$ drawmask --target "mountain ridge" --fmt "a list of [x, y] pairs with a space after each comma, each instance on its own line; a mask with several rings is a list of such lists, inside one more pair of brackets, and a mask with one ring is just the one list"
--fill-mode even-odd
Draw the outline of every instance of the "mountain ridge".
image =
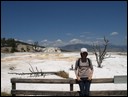
[[[70, 51], [80, 51], [80, 49], [84, 47], [88, 49], [88, 51], [93, 51], [93, 49], [92, 45], [86, 44], [69, 44], [71, 45], [67, 45], [59, 47], [60, 49]], [[112, 51], [119, 52], [127, 52], [127, 46], [125, 45], [117, 45], [109, 44], [107, 48], [107, 51], [114, 52]], [[103, 45], [100, 46], [102, 50], [103, 46]]]

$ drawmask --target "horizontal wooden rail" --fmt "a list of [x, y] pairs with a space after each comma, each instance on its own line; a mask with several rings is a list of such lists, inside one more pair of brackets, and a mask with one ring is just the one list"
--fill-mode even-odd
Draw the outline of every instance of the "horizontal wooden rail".
[[[58, 96], [77, 96], [79, 95], [79, 91], [73, 91], [73, 86], [74, 84], [78, 84], [78, 81], [75, 79], [69, 79], [71, 78], [67, 79], [31, 79], [25, 78], [27, 79], [21, 78], [11, 78], [12, 88], [11, 92], [12, 96], [24, 94], [22, 95], [43, 95]], [[32, 83], [47, 84], [69, 84], [70, 86], [70, 91], [55, 91], [51, 90], [47, 91], [41, 90], [43, 91], [35, 90], [16, 90], [16, 83]], [[126, 96], [127, 94], [127, 90], [103, 90], [105, 91], [101, 90], [99, 91], [90, 91], [90, 96]], [[96, 78], [92, 79], [92, 83], [101, 83], [99, 84], [108, 83], [116, 83], [114, 84], [123, 83], [127, 83], [127, 76], [114, 76], [114, 78]]]
[[[78, 81], [75, 79], [26, 79], [16, 78], [12, 78], [11, 81], [11, 83], [44, 83], [57, 84], [63, 84], [61, 83], [66, 84], [78, 84]], [[99, 78], [101, 79], [98, 78], [96, 79], [92, 79], [92, 83], [113, 83], [114, 81], [114, 79], [112, 78]]]
[[[21, 95], [19, 94], [28, 95], [47, 95], [52, 96], [50, 95], [55, 96], [70, 96], [68, 95], [73, 96], [79, 96], [79, 91], [46, 91], [32, 90], [12, 90], [11, 93], [14, 94]], [[107, 90], [103, 91], [90, 91], [90, 96], [115, 96], [113, 95], [123, 96], [127, 95], [127, 90]]]

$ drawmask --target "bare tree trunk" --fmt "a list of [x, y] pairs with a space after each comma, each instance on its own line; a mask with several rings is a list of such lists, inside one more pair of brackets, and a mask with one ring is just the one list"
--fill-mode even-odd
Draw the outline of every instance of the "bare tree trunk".
[[[103, 67], [101, 65], [101, 64], [103, 61], [107, 52], [106, 49], [107, 51], [108, 42], [109, 42], [104, 36], [104, 42], [105, 42], [103, 50], [101, 50], [101, 48], [99, 44], [97, 45], [95, 45], [93, 44], [94, 55], [95, 53], [97, 63], [99, 68]], [[98, 52], [100, 53], [97, 53]]]
[[33, 50], [35, 51], [39, 51], [37, 49], [39, 45], [38, 42], [39, 41], [35, 42], [34, 42], [33, 46], [34, 44]]

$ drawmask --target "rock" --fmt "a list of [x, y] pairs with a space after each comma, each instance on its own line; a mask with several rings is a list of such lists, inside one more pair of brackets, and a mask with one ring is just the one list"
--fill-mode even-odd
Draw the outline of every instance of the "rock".
[[50, 53], [60, 53], [62, 51], [58, 48], [50, 47], [46, 48], [45, 49], [44, 47], [43, 52]]

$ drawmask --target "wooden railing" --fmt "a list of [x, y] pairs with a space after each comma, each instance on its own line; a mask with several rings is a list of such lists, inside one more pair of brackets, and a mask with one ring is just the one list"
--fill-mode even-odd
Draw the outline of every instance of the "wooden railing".
[[[73, 91], [73, 86], [74, 84], [78, 84], [77, 80], [73, 79], [26, 79], [16, 78], [12, 78], [11, 81], [12, 85], [12, 89], [11, 92], [12, 96], [21, 95], [21, 94], [26, 95], [45, 95], [60, 96], [77, 96], [79, 95], [79, 91]], [[36, 83], [40, 84], [38, 83], [43, 84], [70, 84], [70, 91], [55, 91], [51, 90], [47, 91], [43, 90], [39, 91], [41, 90], [17, 90], [16, 87], [16, 83]], [[101, 90], [99, 91], [90, 91], [90, 96], [127, 96], [127, 90], [107, 90], [101, 91]], [[114, 81], [117, 80], [118, 80], [118, 77], [117, 76], [113, 78], [104, 78], [92, 79], [92, 83], [103, 83], [101, 84], [108, 83], [113, 83], [117, 82], [118, 84], [118, 81]], [[122, 77], [126, 80], [124, 81], [125, 80], [121, 81], [120, 82], [121, 83], [125, 83], [127, 79], [127, 76]], [[120, 81], [120, 76], [119, 78]]]

